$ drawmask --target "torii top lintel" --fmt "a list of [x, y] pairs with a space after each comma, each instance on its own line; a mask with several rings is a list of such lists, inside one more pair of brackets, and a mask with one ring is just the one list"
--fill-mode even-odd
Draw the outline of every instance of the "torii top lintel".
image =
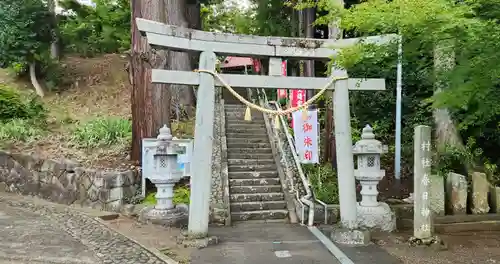
[[140, 18], [136, 18], [136, 22], [139, 30], [142, 34], [147, 36], [149, 44], [155, 46], [178, 51], [212, 51], [219, 55], [247, 56], [252, 57], [286, 57], [298, 59], [304, 59], [327, 60], [338, 53], [338, 49], [351, 46], [361, 42], [377, 44], [381, 45], [397, 39], [397, 35], [393, 34], [367, 37], [363, 38], [354, 38], [338, 40], [324, 39], [314, 39], [258, 36], [250, 35], [238, 35], [234, 34], [210, 32], [178, 27]]

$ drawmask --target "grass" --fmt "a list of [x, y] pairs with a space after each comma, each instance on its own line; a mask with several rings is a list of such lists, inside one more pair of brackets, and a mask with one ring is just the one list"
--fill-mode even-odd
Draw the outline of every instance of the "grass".
[[78, 124], [72, 134], [72, 141], [76, 143], [78, 147], [93, 148], [115, 145], [127, 145], [130, 143], [132, 136], [132, 125], [130, 120], [120, 118], [108, 117], [101, 117], [88, 121], [84, 123]]
[[42, 138], [47, 132], [43, 126], [35, 123], [31, 120], [21, 119], [14, 119], [7, 122], [0, 122], [0, 142], [17, 141], [30, 142], [34, 142]]

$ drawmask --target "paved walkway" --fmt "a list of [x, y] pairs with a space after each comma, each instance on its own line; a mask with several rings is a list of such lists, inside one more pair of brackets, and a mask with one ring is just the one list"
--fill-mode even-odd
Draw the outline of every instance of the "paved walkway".
[[240, 224], [230, 227], [210, 228], [210, 234], [220, 237], [221, 242], [217, 245], [213, 246], [194, 252], [192, 258], [192, 264], [275, 264], [281, 263], [294, 264], [341, 264], [337, 260], [324, 246], [321, 242], [304, 227], [296, 225], [289, 225], [281, 223], [267, 223], [265, 224]]
[[93, 253], [84, 245], [56, 226], [47, 219], [37, 214], [21, 208], [15, 208], [2, 203], [0, 206], [0, 238], [0, 263], [74, 263], [89, 264], [98, 263]]
[[67, 206], [57, 205], [33, 199], [1, 193], [0, 198], [0, 263], [23, 264], [96, 264], [100, 263], [135, 264], [164, 264], [165, 262], [162, 258], [133, 241], [111, 230], [97, 220]]

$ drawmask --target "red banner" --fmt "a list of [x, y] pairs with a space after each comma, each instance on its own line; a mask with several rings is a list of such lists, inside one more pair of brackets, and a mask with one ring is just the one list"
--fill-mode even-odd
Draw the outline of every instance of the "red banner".
[[[287, 97], [287, 90], [285, 89], [278, 89], [277, 92], [277, 99], [279, 100]], [[285, 60], [283, 61], [282, 62], [282, 74], [283, 76], [287, 76], [287, 61]]]
[[306, 90], [293, 89], [290, 95], [291, 108], [292, 107], [294, 107], [302, 105], [306, 100]]
[[[306, 100], [306, 92], [305, 90], [301, 90], [295, 89], [291, 91], [290, 96], [290, 103], [291, 103], [290, 107], [295, 107], [303, 104]], [[290, 124], [293, 129], [293, 119], [290, 123]]]

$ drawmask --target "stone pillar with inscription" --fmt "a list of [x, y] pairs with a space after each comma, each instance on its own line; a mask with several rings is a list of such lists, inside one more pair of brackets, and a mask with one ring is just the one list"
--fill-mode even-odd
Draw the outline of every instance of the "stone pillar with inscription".
[[430, 196], [429, 191], [430, 189], [432, 157], [431, 146], [431, 127], [422, 125], [415, 127], [414, 136], [414, 236], [410, 240], [410, 244], [415, 245], [428, 245], [436, 243], [440, 241], [434, 234], [433, 221], [433, 216], [430, 207]]

